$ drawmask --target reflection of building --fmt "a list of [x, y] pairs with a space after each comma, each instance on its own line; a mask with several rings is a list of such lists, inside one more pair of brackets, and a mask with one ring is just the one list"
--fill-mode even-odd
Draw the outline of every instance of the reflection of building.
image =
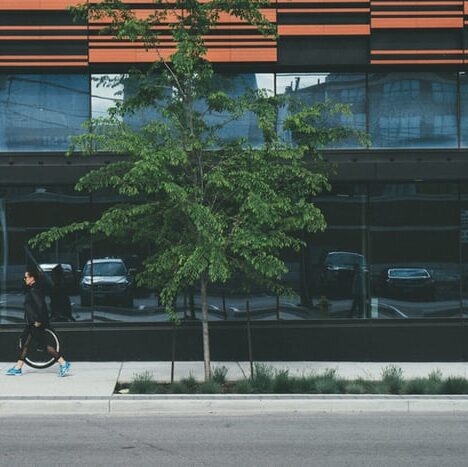
[[[301, 101], [310, 105], [327, 101], [333, 103], [344, 103], [348, 105], [352, 114], [350, 115], [341, 114], [335, 115], [329, 115], [325, 117], [326, 124], [333, 126], [341, 125], [350, 126], [361, 131], [367, 132], [366, 121], [366, 75], [361, 73], [330, 73], [328, 74], [310, 74], [303, 76], [291, 76], [294, 80], [289, 85], [287, 84], [288, 75], [282, 75], [280, 80], [284, 80], [284, 92], [288, 94], [293, 95]], [[332, 143], [331, 147], [359, 147], [360, 143], [356, 140], [347, 139], [349, 140]], [[286, 115], [281, 115], [282, 120]]]
[[69, 75], [65, 77], [58, 75], [17, 74], [13, 75], [4, 75], [0, 83], [0, 120], [3, 131], [0, 135], [0, 151], [49, 151], [66, 150], [70, 143], [69, 139], [71, 135], [78, 134], [82, 131], [81, 125], [89, 116], [88, 87], [88, 81], [86, 77]]
[[[207, 112], [205, 117], [205, 121], [208, 126], [220, 126], [217, 133], [222, 140], [231, 140], [244, 137], [252, 144], [256, 146], [261, 144], [263, 139], [257, 124], [256, 117], [251, 113], [246, 114], [234, 121], [230, 121], [229, 114], [220, 112]], [[259, 89], [257, 74], [253, 73], [246, 73], [242, 74], [234, 74], [217, 76], [215, 82], [216, 89], [226, 92], [230, 97], [237, 97], [243, 94], [246, 89], [255, 90]], [[142, 127], [154, 119], [163, 119], [162, 112], [157, 107], [140, 109], [134, 114], [124, 116], [124, 121], [134, 127]], [[133, 84], [131, 79], [122, 78], [122, 84], [114, 88], [116, 93], [121, 92], [121, 94], [113, 96], [116, 99], [125, 99], [125, 96], [131, 96]], [[269, 75], [263, 84], [269, 89], [273, 88], [273, 76]], [[206, 104], [202, 101], [196, 103], [197, 110], [206, 113]], [[99, 96], [101, 89], [95, 89], [95, 95]]]
[[[226, 47], [212, 46], [207, 57], [215, 61], [218, 76], [233, 78], [232, 94], [239, 93], [242, 85], [254, 89], [265, 86], [278, 94], [289, 93], [308, 103], [329, 101], [349, 104], [353, 115], [329, 117], [326, 125], [346, 124], [370, 133], [371, 148], [364, 148], [357, 140], [342, 141], [325, 150], [326, 159], [336, 164], [332, 191], [316, 198], [328, 222], [327, 230], [308, 239], [308, 248], [300, 256], [288, 251], [286, 259], [291, 271], [284, 279], [297, 295], [292, 298], [272, 297], [259, 287], [252, 287], [258, 295], [250, 302], [265, 319], [275, 318], [277, 309], [289, 319], [347, 318], [354, 300], [350, 292], [333, 297], [320, 289], [320, 267], [329, 252], [346, 252], [363, 256], [369, 272], [362, 306], [372, 311], [372, 317], [394, 319], [436, 317], [445, 320], [443, 331], [452, 325], [451, 317], [465, 317], [468, 301], [468, 244], [467, 237], [468, 183], [468, 84], [463, 55], [463, 6], [452, 6], [461, 26], [433, 27], [445, 13], [436, 5], [432, 7], [435, 20], [425, 29], [426, 16], [413, 4], [398, 12], [402, 22], [375, 11], [371, 17], [363, 11], [334, 13], [324, 4], [301, 4], [302, 13], [288, 12], [284, 1], [271, 4], [278, 22], [279, 41], [257, 37], [253, 41], [245, 38], [253, 30], [221, 25], [217, 32], [226, 36]], [[129, 64], [147, 63], [150, 55], [130, 44], [110, 45], [97, 36], [89, 37], [87, 25], [75, 25], [66, 10], [69, 0], [63, 0], [63, 8], [34, 12], [5, 10], [0, 2], [3, 25], [21, 39], [3, 41], [0, 56], [0, 130], [0, 210], [1, 260], [0, 292], [5, 292], [5, 271], [18, 278], [27, 261], [24, 248], [32, 234], [52, 226], [97, 216], [115, 198], [79, 196], [71, 190], [77, 178], [93, 167], [104, 165], [110, 158], [104, 154], [90, 160], [64, 158], [70, 136], [82, 132], [81, 123], [91, 115], [101, 116], [116, 94], [92, 85], [92, 77], [123, 74]], [[91, 255], [133, 257], [138, 268], [142, 254], [108, 241], [93, 245], [88, 238], [77, 236], [71, 241], [57, 243], [39, 259], [45, 262], [60, 261], [80, 270]], [[412, 269], [427, 270], [434, 283], [434, 294], [423, 298], [384, 296], [384, 271]], [[261, 137], [252, 115], [223, 129], [222, 137], [244, 136], [253, 144], [261, 144]], [[155, 115], [143, 112], [127, 122], [138, 126]], [[226, 305], [245, 314], [245, 296]], [[218, 297], [211, 302], [213, 312], [222, 307], [224, 297]], [[398, 10], [398, 5], [379, 6], [377, 10]], [[210, 115], [211, 123], [222, 121], [224, 115]], [[8, 293], [20, 288], [13, 278]], [[280, 125], [288, 109], [279, 116]], [[359, 9], [358, 3], [346, 7]]]
[[[369, 132], [372, 138], [372, 146], [378, 148], [413, 147], [442, 147], [449, 148], [457, 146], [458, 125], [457, 120], [457, 75], [453, 73], [394, 72], [390, 73], [341, 73], [299, 75], [295, 77], [291, 75], [284, 76], [284, 92], [295, 95], [303, 101], [310, 104], [326, 101], [349, 104], [353, 116], [340, 115], [331, 119], [330, 124], [349, 124], [358, 129]], [[350, 147], [349, 141], [344, 147]]]

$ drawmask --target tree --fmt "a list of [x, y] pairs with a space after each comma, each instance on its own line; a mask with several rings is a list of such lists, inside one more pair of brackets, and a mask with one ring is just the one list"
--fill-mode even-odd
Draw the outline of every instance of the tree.
[[[318, 151], [334, 140], [356, 134], [355, 130], [342, 126], [329, 127], [325, 120], [349, 109], [342, 105], [327, 103], [305, 106], [288, 96], [274, 96], [265, 90], [247, 89], [232, 97], [220, 79], [214, 79], [213, 67], [206, 59], [205, 38], [224, 12], [255, 25], [265, 35], [274, 36], [274, 28], [263, 16], [259, 8], [266, 3], [259, 0], [193, 0], [157, 1], [153, 12], [144, 18], [139, 17], [120, 0], [103, 0], [95, 4], [88, 3], [73, 9], [75, 15], [95, 19], [107, 18], [110, 24], [105, 33], [120, 39], [143, 42], [146, 48], [156, 52], [158, 59], [146, 70], [134, 69], [117, 81], [103, 79], [102, 86], [124, 86], [125, 98], [114, 106], [106, 117], [90, 120], [86, 133], [74, 139], [73, 151], [89, 155], [101, 150], [126, 157], [87, 174], [76, 185], [76, 190], [97, 191], [111, 188], [128, 200], [105, 211], [97, 221], [77, 223], [45, 232], [33, 239], [32, 244], [44, 248], [72, 232], [81, 231], [151, 243], [154, 254], [145, 260], [144, 271], [136, 277], [139, 284], [159, 289], [162, 300], [170, 313], [175, 298], [181, 290], [198, 285], [201, 296], [205, 380], [211, 378], [208, 324], [208, 288], [215, 282], [224, 283], [236, 273], [265, 284], [275, 293], [285, 293], [278, 279], [288, 270], [280, 255], [286, 249], [300, 250], [305, 245], [301, 232], [315, 232], [325, 229], [325, 220], [321, 212], [311, 201], [311, 197], [328, 187], [327, 175]], [[226, 138], [222, 130], [246, 115], [254, 115], [264, 141], [256, 148], [246, 137]], [[170, 14], [169, 32], [174, 42], [175, 52], [166, 58], [160, 48], [161, 24], [168, 20]], [[152, 117], [142, 128], [135, 128], [130, 119], [143, 110]], [[279, 116], [287, 112], [282, 124], [278, 124]]]

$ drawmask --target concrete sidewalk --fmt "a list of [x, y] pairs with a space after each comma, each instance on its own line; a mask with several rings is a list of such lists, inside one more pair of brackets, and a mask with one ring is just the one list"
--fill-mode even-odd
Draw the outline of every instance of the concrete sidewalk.
[[[171, 362], [72, 362], [72, 370], [70, 375], [64, 378], [57, 378], [58, 365], [44, 370], [37, 370], [24, 366], [22, 377], [4, 376], [4, 371], [11, 367], [12, 363], [0, 363], [0, 397], [33, 397], [37, 396], [48, 397], [107, 397], [112, 395], [117, 382], [129, 382], [138, 374], [148, 371], [156, 381], [169, 382], [171, 377]], [[383, 368], [389, 365], [401, 367], [405, 378], [423, 377], [435, 370], [440, 370], [443, 376], [459, 376], [468, 378], [468, 362], [438, 362], [434, 363], [392, 362], [263, 362], [277, 370], [288, 369], [291, 376], [300, 376], [316, 372], [320, 373], [328, 369], [335, 369], [340, 377], [351, 379], [360, 377], [368, 379], [379, 379]], [[175, 380], [193, 375], [199, 381], [204, 379], [203, 362], [175, 362]], [[228, 368], [227, 379], [236, 380], [250, 375], [250, 362], [212, 362], [212, 368], [224, 366]]]
[[[155, 395], [147, 396], [113, 395], [116, 382], [129, 382], [136, 375], [148, 370], [156, 381], [170, 381], [171, 362], [72, 362], [72, 373], [64, 378], [57, 377], [57, 366], [44, 370], [36, 370], [25, 367], [23, 377], [4, 376], [4, 372], [12, 363], [0, 363], [0, 415], [24, 413], [134, 413], [217, 413], [250, 411], [317, 411], [321, 412], [348, 411], [354, 412], [371, 411], [468, 411], [468, 396], [416, 396], [296, 395]], [[349, 379], [360, 377], [368, 379], [379, 379], [383, 368], [391, 364], [401, 367], [405, 378], [427, 376], [431, 371], [440, 370], [443, 376], [457, 376], [468, 377], [468, 362], [436, 363], [382, 362], [265, 362], [276, 369], [288, 369], [291, 375], [301, 375], [335, 368], [340, 376]], [[175, 379], [179, 380], [192, 374], [196, 379], [203, 380], [203, 362], [175, 362]], [[238, 379], [250, 374], [249, 362], [212, 362], [212, 367], [227, 366], [229, 379]]]

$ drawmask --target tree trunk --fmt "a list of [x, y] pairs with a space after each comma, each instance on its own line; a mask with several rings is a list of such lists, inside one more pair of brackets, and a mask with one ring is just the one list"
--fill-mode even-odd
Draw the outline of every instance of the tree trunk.
[[202, 277], [200, 282], [201, 286], [201, 294], [202, 316], [202, 327], [203, 345], [204, 365], [205, 381], [209, 381], [211, 378], [211, 372], [210, 349], [209, 340], [208, 317], [207, 288], [207, 282], [206, 277]]

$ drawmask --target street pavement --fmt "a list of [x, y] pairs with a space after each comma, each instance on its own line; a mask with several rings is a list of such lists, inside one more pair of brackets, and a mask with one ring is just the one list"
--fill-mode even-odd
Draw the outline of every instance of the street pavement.
[[468, 457], [468, 414], [306, 414], [302, 413], [213, 415], [148, 415], [143, 413], [136, 416], [95, 416], [79, 415], [71, 417], [58, 415], [34, 417], [2, 417], [0, 425], [0, 465], [5, 467], [28, 466], [82, 465], [91, 466], [233, 466], [274, 467], [278, 466], [351, 467], [466, 467]]
[[[428, 411], [449, 412], [468, 411], [468, 396], [456, 396], [326, 395], [303, 394], [285, 395], [126, 395], [113, 394], [117, 382], [129, 382], [137, 375], [148, 371], [156, 381], [169, 382], [171, 377], [171, 362], [72, 362], [72, 373], [64, 378], [57, 377], [57, 366], [43, 370], [36, 370], [25, 367], [22, 377], [5, 376], [4, 372], [13, 363], [0, 363], [0, 416], [11, 414], [46, 414], [50, 413], [99, 414], [119, 413], [124, 414], [146, 413], [173, 414], [243, 413], [294, 412], [413, 412]], [[427, 376], [431, 371], [438, 370], [445, 376], [457, 376], [468, 377], [468, 362], [441, 363], [381, 362], [264, 362], [277, 370], [288, 369], [291, 375], [299, 376], [334, 368], [340, 376], [349, 379], [361, 377], [368, 379], [379, 379], [383, 368], [391, 364], [401, 367], [406, 378]], [[203, 362], [175, 362], [174, 379], [177, 380], [192, 375], [199, 380], [203, 380]], [[248, 362], [213, 362], [212, 367], [227, 366], [229, 380], [238, 379], [250, 375], [250, 366]]]

